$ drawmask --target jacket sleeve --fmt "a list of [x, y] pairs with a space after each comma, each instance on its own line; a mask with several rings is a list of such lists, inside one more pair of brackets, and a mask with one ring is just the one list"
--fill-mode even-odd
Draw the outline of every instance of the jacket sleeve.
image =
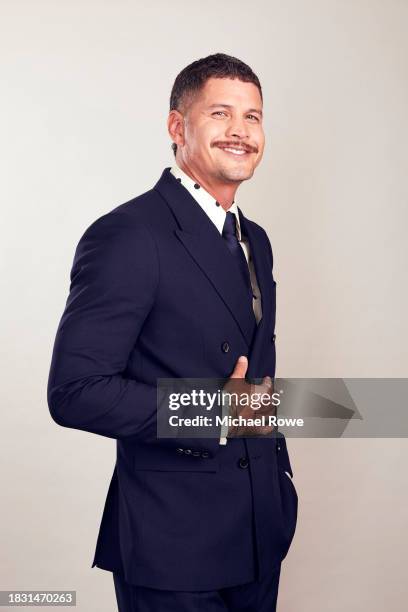
[[[188, 441], [175, 438], [157, 439], [157, 390], [155, 385], [149, 385], [125, 376], [125, 372], [130, 354], [137, 340], [145, 320], [154, 304], [159, 280], [159, 261], [155, 243], [148, 229], [141, 223], [120, 212], [113, 211], [96, 220], [84, 233], [76, 249], [72, 268], [70, 289], [65, 309], [59, 324], [54, 345], [47, 389], [48, 404], [51, 416], [61, 426], [78, 429], [116, 439], [131, 439], [174, 447], [184, 447]], [[193, 443], [196, 448], [210, 452], [210, 456], [217, 451], [218, 439], [195, 439]]]

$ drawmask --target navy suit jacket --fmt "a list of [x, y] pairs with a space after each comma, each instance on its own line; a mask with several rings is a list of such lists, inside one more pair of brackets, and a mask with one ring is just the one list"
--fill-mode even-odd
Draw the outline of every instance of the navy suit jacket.
[[239, 212], [244, 235], [248, 236], [262, 298], [262, 319], [256, 327], [235, 262], [218, 230], [194, 199], [166, 168], [154, 188], [98, 218], [84, 233], [75, 251], [69, 296], [56, 335], [48, 384], [48, 404], [52, 418], [60, 425], [117, 439], [117, 456], [101, 522], [93, 566], [122, 573], [128, 582], [152, 588], [179, 590], [210, 590], [258, 580], [282, 563], [293, 538], [297, 517], [297, 492], [285, 470], [292, 473], [284, 437], [229, 439], [225, 447], [216, 439], [158, 439], [156, 429], [156, 384], [158, 378], [229, 378], [240, 354], [249, 356], [249, 378], [275, 377], [275, 283], [272, 273], [273, 257], [266, 231]]

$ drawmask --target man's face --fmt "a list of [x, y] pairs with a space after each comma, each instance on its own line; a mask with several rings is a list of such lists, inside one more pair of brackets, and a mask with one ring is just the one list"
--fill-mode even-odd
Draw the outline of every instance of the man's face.
[[252, 83], [243, 82], [237, 79], [223, 78], [210, 78], [188, 106], [184, 118], [184, 145], [178, 148], [178, 154], [187, 166], [207, 180], [226, 183], [239, 182], [251, 178], [256, 167], [262, 159], [265, 138], [262, 123], [262, 101], [258, 88]]

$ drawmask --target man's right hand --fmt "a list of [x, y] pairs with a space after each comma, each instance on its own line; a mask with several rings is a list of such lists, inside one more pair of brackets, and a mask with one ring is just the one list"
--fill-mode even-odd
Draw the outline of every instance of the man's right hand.
[[[276, 416], [276, 406], [272, 405], [273, 381], [269, 376], [264, 377], [262, 383], [258, 385], [248, 383], [245, 379], [248, 366], [248, 362], [247, 357], [241, 356], [237, 361], [234, 369], [228, 381], [224, 387], [223, 391], [231, 394], [231, 402], [229, 405], [229, 415], [235, 418], [240, 417], [245, 420], [259, 418], [263, 416], [265, 420], [265, 425], [254, 426], [250, 425], [234, 426], [229, 427], [227, 437], [257, 436], [271, 434], [276, 426], [268, 424], [269, 416]], [[252, 406], [257, 405], [256, 409]]]

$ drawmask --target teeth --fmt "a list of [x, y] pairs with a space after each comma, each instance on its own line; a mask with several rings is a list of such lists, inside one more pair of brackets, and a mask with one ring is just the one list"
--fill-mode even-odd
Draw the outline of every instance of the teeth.
[[246, 153], [246, 151], [242, 149], [237, 149], [224, 147], [224, 150], [238, 155], [242, 155]]

